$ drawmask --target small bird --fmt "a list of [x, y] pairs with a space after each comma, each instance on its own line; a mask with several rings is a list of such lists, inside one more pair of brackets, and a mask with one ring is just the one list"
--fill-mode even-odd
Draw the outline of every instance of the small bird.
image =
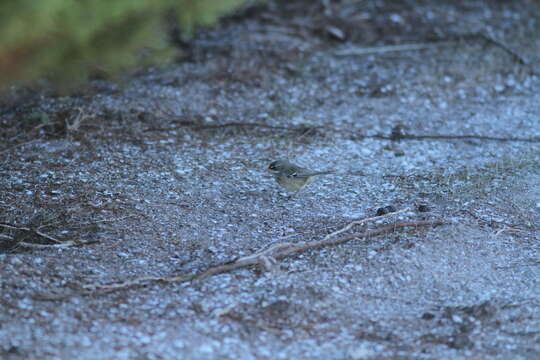
[[295, 191], [294, 195], [296, 195], [301, 189], [312, 181], [315, 176], [324, 175], [333, 173], [333, 171], [320, 171], [322, 172], [315, 171], [298, 166], [286, 160], [274, 160], [268, 167], [269, 171], [271, 171], [278, 184], [290, 191]]

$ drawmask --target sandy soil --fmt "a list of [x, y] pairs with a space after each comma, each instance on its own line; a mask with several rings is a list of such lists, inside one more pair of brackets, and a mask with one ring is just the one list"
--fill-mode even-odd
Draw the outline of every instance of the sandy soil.
[[[187, 50], [189, 56], [175, 64], [146, 70], [119, 82], [95, 80], [69, 97], [49, 92], [15, 88], [0, 110], [0, 359], [540, 359], [540, 96], [540, 7], [536, 1], [445, 1], [274, 1], [225, 20], [215, 29], [201, 32]], [[318, 241], [355, 220], [372, 217], [386, 207], [404, 211], [357, 226], [332, 238], [339, 239], [403, 222], [442, 221], [442, 226], [413, 226], [279, 257], [271, 252], [256, 259], [257, 264], [196, 280], [192, 277], [221, 264], [233, 265], [256, 253], [283, 244], [292, 247]], [[268, 162], [283, 157], [315, 170], [336, 170], [336, 174], [318, 178], [291, 200], [267, 172]]]

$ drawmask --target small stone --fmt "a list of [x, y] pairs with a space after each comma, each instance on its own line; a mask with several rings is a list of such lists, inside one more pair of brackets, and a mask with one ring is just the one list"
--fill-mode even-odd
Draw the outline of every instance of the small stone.
[[13, 257], [10, 259], [10, 263], [13, 265], [19, 265], [23, 264], [22, 260], [18, 257]]
[[340, 29], [334, 26], [327, 26], [326, 29], [327, 33], [334, 38], [341, 41], [345, 40], [345, 33]]
[[376, 355], [375, 351], [372, 350], [367, 343], [364, 343], [359, 346], [355, 349], [349, 352], [349, 358], [352, 360], [356, 360], [369, 359], [375, 356]]

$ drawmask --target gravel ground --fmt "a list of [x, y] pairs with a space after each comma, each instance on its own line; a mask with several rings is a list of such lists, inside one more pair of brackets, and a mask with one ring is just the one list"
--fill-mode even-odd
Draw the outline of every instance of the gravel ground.
[[[450, 1], [336, 1], [271, 1], [224, 20], [216, 29], [203, 31], [193, 40], [182, 62], [144, 71], [117, 82], [95, 80], [68, 97], [48, 91], [15, 89], [0, 112], [0, 350], [3, 359], [540, 359], [540, 75], [540, 6], [536, 1]], [[402, 222], [443, 221], [443, 226], [416, 226], [296, 253], [281, 259], [264, 258], [260, 265], [236, 269], [190, 282], [195, 274], [281, 244], [303, 244], [318, 241], [355, 220], [372, 217], [387, 206], [403, 211], [352, 229], [337, 238]], [[291, 199], [266, 171], [269, 161], [286, 157], [306, 167], [337, 172], [317, 179]], [[384, 47], [408, 44], [412, 49]]]

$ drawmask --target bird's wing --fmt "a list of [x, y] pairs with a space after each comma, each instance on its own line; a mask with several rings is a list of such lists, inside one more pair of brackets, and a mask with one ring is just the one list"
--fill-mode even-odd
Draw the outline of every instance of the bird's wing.
[[311, 172], [309, 169], [298, 167], [296, 167], [298, 166], [292, 167], [285, 169], [286, 176], [290, 178], [299, 178], [308, 177], [303, 175]]
[[306, 178], [318, 175], [320, 175], [329, 174], [333, 172], [326, 171], [324, 172], [316, 172], [307, 170], [305, 171], [300, 171], [289, 174], [288, 177], [302, 178]]

